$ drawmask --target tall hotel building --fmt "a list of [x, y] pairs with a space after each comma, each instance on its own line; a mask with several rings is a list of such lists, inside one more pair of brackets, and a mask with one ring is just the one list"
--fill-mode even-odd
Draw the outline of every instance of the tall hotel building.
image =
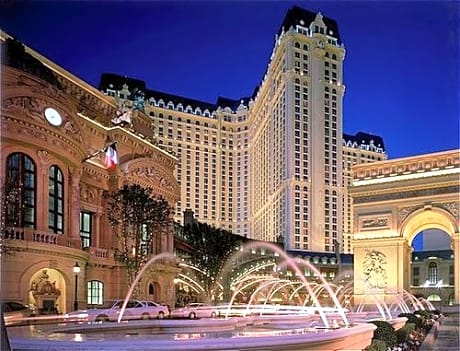
[[386, 155], [381, 138], [362, 133], [352, 136], [343, 135], [343, 100], [345, 89], [343, 81], [343, 62], [345, 53], [336, 22], [331, 19], [294, 6], [288, 11], [276, 36], [273, 50], [264, 77], [252, 96], [235, 100], [219, 97], [214, 104], [147, 89], [144, 81], [111, 74], [103, 74], [99, 88], [106, 94], [113, 97], [118, 104], [132, 105], [135, 97], [143, 99], [143, 112], [151, 118], [151, 125], [143, 127], [153, 129], [156, 143], [174, 153], [179, 160], [175, 175], [181, 186], [181, 196], [176, 208], [176, 220], [180, 221], [184, 210], [191, 209], [198, 220], [255, 239], [269, 241], [283, 240], [286, 250], [334, 251], [336, 241], [342, 252], [350, 252], [351, 218], [351, 203], [347, 193], [351, 166], [362, 161], [385, 159]]

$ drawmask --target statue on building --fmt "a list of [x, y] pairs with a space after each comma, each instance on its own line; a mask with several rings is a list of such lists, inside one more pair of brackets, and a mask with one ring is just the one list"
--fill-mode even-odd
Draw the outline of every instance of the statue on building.
[[116, 116], [111, 120], [114, 125], [124, 127], [128, 126], [132, 128], [132, 122], [134, 111], [144, 111], [145, 105], [145, 93], [136, 87], [129, 96], [128, 100], [132, 101], [132, 105], [128, 105], [127, 102], [122, 102], [118, 108], [116, 112]]

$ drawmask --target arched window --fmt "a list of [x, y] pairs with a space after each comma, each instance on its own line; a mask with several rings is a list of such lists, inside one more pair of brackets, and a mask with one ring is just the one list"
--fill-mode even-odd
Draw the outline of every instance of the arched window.
[[155, 290], [154, 288], [154, 284], [152, 283], [150, 283], [148, 289], [148, 294], [150, 295], [154, 295]]
[[54, 165], [49, 168], [49, 195], [48, 218], [48, 228], [54, 233], [63, 234], [64, 212], [64, 187], [63, 174], [61, 170], [56, 166]]
[[7, 226], [35, 228], [36, 224], [36, 167], [34, 162], [28, 155], [21, 153], [15, 153], [8, 156], [6, 164], [6, 170], [5, 195], [6, 199], [5, 203], [6, 213], [5, 220]]
[[87, 304], [90, 305], [102, 305], [103, 303], [104, 290], [104, 286], [103, 282], [95, 280], [92, 280], [87, 282]]
[[438, 273], [437, 264], [434, 262], [430, 262], [428, 268], [428, 280], [429, 280], [431, 284], [436, 284], [438, 281]]

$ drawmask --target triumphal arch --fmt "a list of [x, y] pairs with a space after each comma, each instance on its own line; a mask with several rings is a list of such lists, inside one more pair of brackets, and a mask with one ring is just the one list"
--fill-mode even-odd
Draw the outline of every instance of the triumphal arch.
[[364, 300], [370, 290], [376, 293], [380, 292], [385, 296], [393, 292], [409, 291], [410, 286], [412, 241], [419, 232], [428, 229], [440, 229], [449, 235], [454, 256], [454, 297], [456, 303], [460, 303], [460, 238], [459, 229], [460, 185], [460, 149], [353, 166], [353, 184], [350, 190], [353, 199], [354, 221], [354, 286], [356, 299]]

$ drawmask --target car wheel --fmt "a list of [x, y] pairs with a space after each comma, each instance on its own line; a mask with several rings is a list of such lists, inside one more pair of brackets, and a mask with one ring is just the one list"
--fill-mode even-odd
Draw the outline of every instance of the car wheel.
[[143, 319], [141, 320], [146, 320], [150, 319], [150, 315], [147, 313], [143, 313], [141, 318]]
[[189, 319], [195, 319], [196, 318], [196, 314], [193, 312], [192, 311], [189, 315]]
[[96, 317], [95, 321], [98, 322], [108, 322], [108, 320], [109, 320], [107, 316], [103, 315], [100, 315]]
[[211, 318], [216, 318], [217, 314], [216, 316], [216, 312], [213, 311], [211, 314]]
[[164, 319], [165, 317], [164, 313], [163, 312], [159, 312], [158, 317], [158, 319]]

